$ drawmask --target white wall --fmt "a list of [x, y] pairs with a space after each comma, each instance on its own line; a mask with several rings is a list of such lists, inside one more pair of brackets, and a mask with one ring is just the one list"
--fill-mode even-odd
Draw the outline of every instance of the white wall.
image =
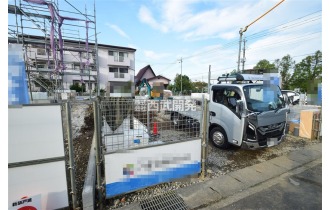
[[150, 79], [149, 83], [152, 87], [153, 85], [153, 83], [156, 82], [161, 82], [166, 85], [167, 83], [168, 85], [169, 81], [163, 78], [157, 79], [159, 78], [156, 78], [151, 80]]
[[152, 71], [151, 70], [147, 70], [141, 78], [141, 80], [144, 78], [148, 79], [153, 77], [157, 75], [152, 74]]
[[[132, 81], [133, 84], [134, 82], [134, 78], [135, 70], [134, 72], [135, 64], [135, 60], [134, 52], [126, 52], [128, 53], [128, 57], [124, 56], [124, 62], [118, 62], [114, 61], [114, 56], [109, 56], [108, 53], [109, 50], [117, 51], [121, 51], [118, 49], [114, 49], [102, 47], [98, 47], [99, 53], [99, 62], [100, 82], [100, 88], [105, 89], [106, 89], [107, 86], [109, 81], [116, 81], [121, 82]], [[111, 66], [118, 66], [127, 67], [129, 68], [128, 73], [126, 73], [124, 78], [116, 78], [114, 77], [114, 73], [109, 72], [109, 67]]]

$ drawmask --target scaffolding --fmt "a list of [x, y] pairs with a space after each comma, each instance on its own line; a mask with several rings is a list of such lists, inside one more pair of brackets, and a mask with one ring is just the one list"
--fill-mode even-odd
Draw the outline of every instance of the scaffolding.
[[[15, 44], [22, 44], [29, 89], [31, 99], [33, 102], [32, 92], [38, 90], [46, 91], [54, 100], [58, 100], [61, 93], [68, 89], [67, 84], [70, 77], [75, 79], [80, 78], [80, 83], [86, 87], [86, 82], [88, 89], [87, 93], [91, 98], [92, 94], [92, 84], [94, 84], [96, 94], [99, 95], [99, 79], [98, 54], [98, 49], [96, 27], [96, 15], [95, 0], [93, 14], [88, 14], [85, 4], [85, 11], [82, 12], [66, 0], [60, 4], [57, 0], [45, 1], [47, 0], [16, 0], [14, 5], [8, 5], [8, 15], [14, 17], [15, 24], [8, 22], [8, 43]], [[64, 85], [66, 79], [66, 88]]]

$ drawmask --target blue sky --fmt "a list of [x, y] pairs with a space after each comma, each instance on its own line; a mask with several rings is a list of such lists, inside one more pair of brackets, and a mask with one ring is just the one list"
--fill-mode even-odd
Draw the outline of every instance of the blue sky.
[[[173, 80], [176, 74], [181, 73], [181, 65], [178, 60], [182, 57], [182, 73], [190, 77], [192, 81], [207, 81], [208, 69], [211, 64], [212, 78], [216, 78], [220, 75], [237, 68], [238, 52], [239, 30], [252, 22], [277, 4], [280, 0], [243, 0], [238, 1], [222, 0], [128, 0], [96, 0], [96, 17], [98, 37], [98, 43], [136, 48], [136, 73], [145, 66], [150, 64], [156, 74], [160, 74]], [[322, 49], [322, 0], [286, 0], [262, 18], [250, 26], [244, 34], [246, 38], [246, 56], [245, 69], [252, 68], [260, 59], [266, 59], [272, 62], [288, 54], [297, 62], [308, 55]], [[93, 14], [93, 0], [70, 0], [69, 2], [84, 13], [86, 4], [87, 14]], [[58, 0], [60, 9], [73, 9], [64, 0]], [[13, 16], [8, 16], [8, 22], [13, 21]], [[8, 3], [14, 3], [14, 0], [9, 0]], [[85, 32], [81, 31], [82, 38]]]

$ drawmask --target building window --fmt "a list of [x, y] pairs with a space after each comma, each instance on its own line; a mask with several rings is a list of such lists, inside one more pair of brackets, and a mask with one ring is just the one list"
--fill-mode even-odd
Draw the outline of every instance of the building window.
[[43, 64], [38, 64], [37, 67], [37, 69], [41, 69], [45, 68], [45, 65]]
[[109, 72], [116, 73], [118, 73], [118, 68], [110, 67], [109, 68]]
[[124, 62], [124, 53], [123, 52], [119, 52], [119, 62]]
[[109, 72], [114, 73], [114, 77], [117, 78], [125, 78], [125, 74], [128, 73], [128, 68], [111, 67], [109, 67], [109, 68]]
[[37, 55], [46, 55], [46, 53], [45, 49], [39, 48], [37, 50]]
[[122, 73], [128, 73], [128, 68], [119, 68], [119, 72]]
[[108, 50], [108, 55], [110, 56], [114, 56], [114, 61], [117, 62], [124, 62], [124, 57], [128, 57], [128, 53], [121, 52], [109, 51]]
[[132, 92], [131, 88], [132, 90], [131, 84], [133, 84], [129, 81], [130, 82], [110, 82], [110, 93], [130, 93]]

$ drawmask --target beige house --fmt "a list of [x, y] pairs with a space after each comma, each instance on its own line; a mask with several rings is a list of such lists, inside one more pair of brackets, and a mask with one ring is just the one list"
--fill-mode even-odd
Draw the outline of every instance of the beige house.
[[141, 69], [140, 69], [138, 73], [135, 77], [135, 86], [137, 91], [138, 89], [138, 88], [144, 78], [145, 78], [151, 87], [153, 87], [153, 84], [156, 83], [160, 83], [164, 84], [164, 89], [168, 89], [167, 88], [171, 80], [165, 77], [160, 75], [156, 76], [153, 70], [150, 65], [148, 65]]

